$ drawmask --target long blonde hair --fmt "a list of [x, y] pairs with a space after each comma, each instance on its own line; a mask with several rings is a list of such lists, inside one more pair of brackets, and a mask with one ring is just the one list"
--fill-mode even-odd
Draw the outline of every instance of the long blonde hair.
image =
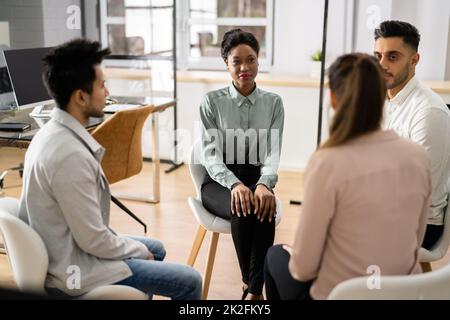
[[336, 95], [337, 104], [336, 113], [332, 120], [329, 137], [325, 143], [321, 146], [323, 148], [337, 146], [345, 143], [352, 139], [369, 132], [375, 131], [379, 129], [386, 97], [386, 87], [381, 67], [375, 57], [366, 54], [358, 53], [353, 53], [340, 56], [330, 67], [328, 73], [330, 90]]

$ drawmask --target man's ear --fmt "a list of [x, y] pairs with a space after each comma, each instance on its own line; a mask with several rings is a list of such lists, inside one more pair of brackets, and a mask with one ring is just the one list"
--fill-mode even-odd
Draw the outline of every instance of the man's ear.
[[86, 106], [88, 102], [87, 98], [87, 94], [82, 90], [80, 89], [73, 91], [72, 98], [73, 98], [75, 103], [78, 105]]
[[415, 68], [416, 67], [420, 59], [420, 54], [416, 52], [416, 54], [415, 52], [412, 58], [412, 64]]

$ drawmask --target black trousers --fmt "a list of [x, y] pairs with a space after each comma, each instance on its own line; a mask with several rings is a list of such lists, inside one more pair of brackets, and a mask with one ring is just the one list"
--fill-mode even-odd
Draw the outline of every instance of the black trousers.
[[443, 232], [444, 226], [442, 225], [434, 225], [428, 224], [426, 228], [426, 230], [424, 238], [422, 245], [422, 247], [428, 250], [429, 250], [434, 246], [441, 236]]
[[[250, 215], [239, 217], [231, 214], [231, 193], [229, 189], [224, 187], [207, 176], [201, 188], [202, 202], [205, 208], [212, 213], [231, 222], [231, 229], [232, 237], [239, 263], [243, 282], [248, 285], [249, 293], [257, 295], [262, 294], [264, 282], [264, 276], [263, 271], [264, 265], [264, 261], [267, 251], [273, 244], [275, 231], [275, 218], [269, 223], [267, 218], [262, 222], [258, 221], [252, 206]], [[256, 189], [256, 184], [260, 177], [260, 168], [252, 165], [243, 164], [241, 165], [226, 165], [237, 177], [242, 182], [253, 191]]]
[[294, 279], [289, 272], [288, 265], [290, 258], [290, 256], [288, 252], [282, 248], [282, 245], [277, 245], [270, 248], [267, 253], [264, 271], [266, 288], [266, 297], [270, 300], [312, 300], [309, 291], [313, 281], [305, 282], [301, 282]]

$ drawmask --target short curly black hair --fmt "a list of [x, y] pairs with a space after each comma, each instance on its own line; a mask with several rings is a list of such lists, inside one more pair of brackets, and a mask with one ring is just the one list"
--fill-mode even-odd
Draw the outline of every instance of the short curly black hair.
[[376, 40], [381, 37], [383, 38], [396, 37], [401, 37], [405, 43], [412, 47], [417, 53], [420, 40], [420, 35], [416, 27], [406, 22], [394, 20], [389, 20], [381, 23], [379, 27], [375, 29], [374, 34], [375, 41]]
[[256, 52], [257, 56], [259, 55], [260, 46], [257, 40], [253, 34], [249, 32], [244, 31], [238, 28], [239, 29], [233, 29], [225, 33], [221, 45], [221, 55], [225, 62], [226, 61], [232, 49], [241, 44], [245, 44], [249, 46]]
[[69, 102], [73, 92], [80, 89], [88, 93], [92, 93], [93, 86], [96, 76], [94, 67], [102, 62], [103, 58], [111, 53], [109, 49], [102, 49], [101, 44], [95, 41], [91, 41], [84, 39], [75, 39], [58, 46], [53, 50], [43, 59], [45, 67], [43, 75], [44, 82], [50, 94], [54, 99], [58, 107], [65, 110]]

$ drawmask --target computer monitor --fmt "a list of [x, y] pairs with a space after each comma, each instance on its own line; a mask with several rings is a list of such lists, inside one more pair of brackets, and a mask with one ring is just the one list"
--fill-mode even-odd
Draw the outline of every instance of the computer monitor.
[[0, 111], [8, 111], [12, 110], [16, 108], [16, 104], [12, 87], [10, 81], [9, 76], [4, 59], [2, 51], [8, 49], [8, 47], [4, 45], [0, 45]]
[[44, 64], [43, 59], [52, 48], [50, 46], [46, 48], [18, 49], [3, 51], [5, 61], [8, 71], [16, 102], [19, 109], [28, 108], [52, 104], [53, 101], [44, 84], [42, 76]]

